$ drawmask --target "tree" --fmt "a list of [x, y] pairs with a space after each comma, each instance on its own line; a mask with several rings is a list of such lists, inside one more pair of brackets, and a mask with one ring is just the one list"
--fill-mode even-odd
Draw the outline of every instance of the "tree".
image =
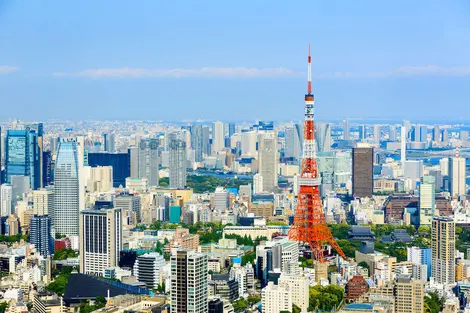
[[301, 308], [294, 304], [293, 303], [292, 312], [293, 313], [301, 313]]
[[444, 306], [445, 301], [444, 297], [440, 297], [438, 293], [436, 292], [429, 292], [429, 293], [425, 295], [425, 300], [424, 298], [425, 304], [425, 312], [430, 313], [437, 313], [441, 312]]
[[330, 311], [340, 305], [344, 297], [344, 290], [340, 287], [333, 285], [329, 285], [324, 287], [320, 286], [309, 287], [309, 311], [318, 310], [323, 310]]
[[6, 312], [7, 309], [9, 304], [7, 303], [9, 302], [3, 302], [1, 303], [0, 304], [0, 313], [2, 313]]
[[242, 298], [242, 299], [237, 300], [232, 303], [233, 307], [235, 311], [236, 312], [241, 312], [245, 311], [248, 307], [248, 301]]

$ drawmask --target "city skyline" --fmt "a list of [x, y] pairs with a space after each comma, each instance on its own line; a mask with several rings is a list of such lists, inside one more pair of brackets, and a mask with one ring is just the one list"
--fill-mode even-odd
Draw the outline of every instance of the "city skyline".
[[[295, 8], [283, 3], [273, 3], [268, 7], [262, 4], [251, 4], [251, 10], [231, 4], [188, 4], [180, 7], [144, 1], [138, 7], [119, 2], [93, 3], [92, 8], [50, 1], [44, 4], [2, 3], [0, 27], [9, 31], [0, 33], [0, 40], [10, 44], [0, 52], [0, 107], [24, 107], [22, 119], [138, 119], [147, 118], [169, 120], [225, 120], [229, 107], [231, 119], [300, 120], [299, 110], [285, 110], [293, 106], [302, 107], [301, 94], [305, 93], [306, 70], [303, 60], [308, 42], [312, 44], [313, 89], [317, 102], [316, 114], [320, 120], [352, 118], [427, 119], [460, 119], [458, 112], [466, 107], [465, 87], [470, 81], [469, 36], [468, 2], [460, 1], [445, 4], [438, 1], [396, 2], [389, 4], [370, 2], [362, 6], [346, 3], [299, 3]], [[18, 115], [8, 110], [0, 110], [0, 120], [8, 120]], [[190, 99], [174, 96], [182, 93], [190, 95]], [[306, 10], [312, 17], [300, 18]], [[441, 104], [452, 110], [439, 110]], [[33, 33], [29, 29], [31, 24], [37, 27]], [[401, 12], [406, 4], [406, 15]]]

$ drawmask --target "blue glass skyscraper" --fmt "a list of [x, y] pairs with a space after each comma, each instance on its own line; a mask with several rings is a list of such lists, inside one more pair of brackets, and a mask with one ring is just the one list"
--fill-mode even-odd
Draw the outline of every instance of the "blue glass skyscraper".
[[40, 178], [41, 168], [38, 141], [38, 135], [36, 131], [28, 128], [26, 129], [12, 129], [7, 131], [5, 143], [5, 179], [6, 183], [11, 183], [11, 176], [25, 176], [29, 177], [30, 185], [31, 189], [38, 189], [41, 185], [41, 176]]

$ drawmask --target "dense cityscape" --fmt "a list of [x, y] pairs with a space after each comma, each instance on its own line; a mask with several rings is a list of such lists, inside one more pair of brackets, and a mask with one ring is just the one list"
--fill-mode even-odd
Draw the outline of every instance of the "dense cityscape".
[[470, 2], [465, 0], [385, 1], [158, 1], [150, 0], [0, 1], [0, 253], [0, 313], [470, 313], [470, 127], [468, 91], [470, 84]]
[[[303, 123], [277, 123], [273, 121], [190, 123], [170, 123], [146, 121], [111, 122], [26, 122], [18, 120], [3, 124], [1, 129], [2, 183], [0, 187], [1, 236], [0, 259], [2, 310], [9, 312], [211, 312], [261, 312], [265, 313], [329, 311], [348, 313], [365, 312], [470, 312], [470, 244], [470, 208], [468, 200], [466, 148], [470, 146], [469, 129], [462, 125], [427, 125], [404, 121], [398, 124], [361, 124], [345, 120], [341, 123], [315, 122], [315, 108], [308, 55], [309, 72]], [[296, 108], [301, 118], [301, 105]]]

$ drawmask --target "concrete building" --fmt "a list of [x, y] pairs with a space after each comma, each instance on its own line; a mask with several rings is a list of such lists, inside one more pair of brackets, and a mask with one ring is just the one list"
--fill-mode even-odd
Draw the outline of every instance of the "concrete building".
[[6, 219], [7, 233], [8, 236], [12, 236], [16, 235], [20, 233], [20, 225], [18, 217], [14, 214], [10, 214], [8, 218]]
[[113, 203], [115, 208], [121, 208], [123, 212], [124, 211], [130, 211], [135, 212], [137, 220], [139, 223], [141, 220], [141, 198], [139, 195], [135, 194], [125, 193], [121, 193], [114, 198]]
[[373, 148], [353, 148], [352, 165], [353, 170], [352, 177], [352, 193], [353, 197], [372, 197], [373, 189]]
[[0, 216], [4, 217], [14, 213], [13, 208], [13, 190], [11, 185], [6, 184], [2, 184], [1, 186], [0, 184]]
[[187, 157], [186, 144], [183, 140], [179, 139], [171, 139], [169, 143], [169, 180], [170, 188], [183, 188], [186, 186], [186, 182], [187, 172], [186, 174], [187, 166]]
[[212, 154], [214, 155], [218, 153], [223, 150], [224, 150], [225, 144], [225, 135], [224, 124], [221, 122], [217, 121], [212, 124]]
[[263, 178], [263, 191], [269, 193], [274, 192], [278, 185], [278, 168], [279, 158], [277, 146], [277, 139], [274, 133], [267, 133], [260, 135], [259, 142], [258, 154], [259, 168], [259, 173]]
[[222, 211], [220, 212], [225, 212], [225, 210], [230, 208], [230, 193], [225, 188], [221, 187], [217, 187], [214, 194], [213, 207], [217, 210]]
[[36, 249], [42, 256], [46, 257], [52, 255], [54, 251], [54, 240], [51, 234], [52, 226], [52, 220], [50, 216], [46, 215], [35, 215], [31, 218], [30, 225], [30, 242], [34, 245]]
[[435, 181], [433, 176], [422, 176], [419, 189], [420, 192], [419, 197], [419, 215], [420, 213], [419, 226], [424, 225], [429, 226], [432, 224], [432, 220], [435, 215], [435, 186], [434, 188]]
[[437, 283], [444, 284], [453, 284], [455, 281], [455, 239], [456, 241], [455, 232], [455, 223], [452, 218], [444, 217], [434, 217], [432, 224], [432, 234], [431, 238], [432, 240], [432, 276]]
[[275, 286], [273, 282], [269, 282], [267, 286], [263, 288], [261, 292], [262, 300], [263, 313], [278, 313], [282, 311], [292, 311], [292, 295], [291, 291], [288, 286], [284, 285], [282, 286], [276, 285]]
[[424, 282], [417, 280], [413, 280], [410, 276], [402, 275], [397, 279], [396, 287], [395, 302], [395, 313], [424, 313]]
[[80, 214], [80, 272], [88, 275], [103, 276], [104, 270], [110, 267], [118, 266], [119, 258], [119, 254], [122, 249], [122, 212], [120, 208], [111, 208], [113, 209], [91, 210], [83, 210]]
[[466, 195], [466, 159], [458, 156], [449, 159], [449, 168], [450, 190], [451, 196], [455, 197], [463, 195]]
[[39, 216], [44, 215], [48, 215], [52, 216], [54, 211], [54, 192], [53, 188], [48, 188], [44, 189], [40, 189], [32, 191], [33, 206], [34, 214]]
[[[428, 248], [411, 247], [407, 247], [407, 260], [418, 266], [413, 266], [413, 278], [418, 279], [423, 281], [427, 281], [431, 277], [432, 263], [432, 249]], [[420, 267], [423, 265], [425, 267]]]
[[88, 192], [100, 192], [98, 193], [110, 191], [113, 187], [113, 166], [101, 166], [95, 167], [85, 166], [83, 170], [84, 170], [84, 177], [86, 188]]
[[292, 303], [296, 305], [300, 308], [302, 312], [307, 312], [309, 305], [309, 281], [306, 277], [302, 276], [292, 275], [281, 275], [278, 281], [278, 285], [282, 287], [283, 285], [288, 287], [292, 297]]
[[166, 262], [163, 256], [156, 252], [152, 252], [137, 257], [136, 261], [133, 268], [133, 273], [136, 278], [137, 282], [145, 283], [147, 287], [152, 289], [156, 289], [160, 286], [163, 281], [161, 275], [163, 268], [166, 264]]
[[204, 313], [208, 312], [208, 281], [207, 270], [208, 256], [205, 254], [197, 253], [193, 250], [179, 249], [171, 257], [171, 282], [170, 297], [171, 313]]
[[159, 182], [159, 166], [160, 162], [158, 153], [159, 151], [160, 142], [158, 138], [146, 138], [148, 139], [143, 139], [139, 142], [138, 155], [138, 178], [146, 178], [150, 186], [158, 186]]

